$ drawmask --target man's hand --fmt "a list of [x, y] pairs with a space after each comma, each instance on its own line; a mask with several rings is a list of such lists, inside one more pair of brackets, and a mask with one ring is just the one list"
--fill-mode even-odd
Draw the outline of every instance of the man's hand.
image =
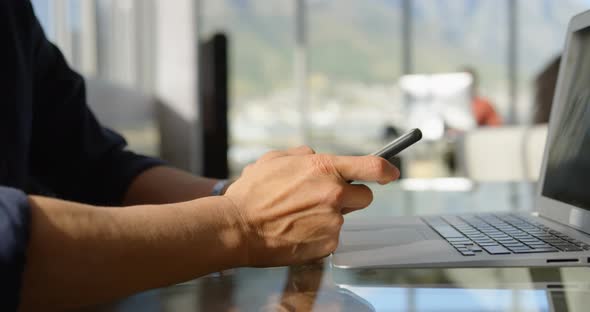
[[224, 196], [232, 202], [235, 214], [242, 226], [245, 257], [244, 262], [250, 266], [276, 266], [302, 263], [327, 256], [336, 249], [343, 220], [343, 214], [366, 207], [372, 202], [372, 192], [366, 185], [352, 185], [346, 182], [350, 180], [378, 182], [383, 185], [399, 178], [399, 170], [384, 159], [374, 156], [351, 157], [316, 154], [307, 146], [284, 151], [275, 151], [266, 154], [255, 163], [245, 168], [240, 178], [230, 186]]
[[[244, 171], [242, 177], [231, 185], [224, 196], [207, 196], [197, 199], [173, 204], [133, 206], [112, 209], [30, 195], [31, 225], [26, 268], [23, 276], [22, 297], [22, 311], [61, 310], [107, 301], [146, 289], [161, 287], [188, 280], [213, 272], [241, 266], [273, 266], [303, 263], [326, 256], [336, 248], [344, 213], [366, 207], [372, 200], [371, 191], [365, 186], [347, 184], [348, 180], [389, 182], [397, 178], [400, 173], [385, 160], [374, 156], [346, 157], [316, 155], [309, 148], [304, 147], [285, 151], [268, 153]], [[185, 196], [190, 197], [190, 192], [182, 192], [170, 197], [151, 196], [153, 200], [171, 202]], [[166, 173], [165, 169], [155, 169], [143, 175], [152, 179]], [[182, 185], [191, 179], [179, 179], [175, 185]], [[146, 198], [134, 197], [142, 202]], [[163, 184], [171, 179], [161, 179]]]

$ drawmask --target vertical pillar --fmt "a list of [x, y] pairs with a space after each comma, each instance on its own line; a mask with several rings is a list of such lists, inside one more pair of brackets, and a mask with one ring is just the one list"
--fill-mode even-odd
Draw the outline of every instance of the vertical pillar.
[[[508, 113], [507, 117], [506, 124], [516, 124], [517, 120], [517, 112], [516, 107], [518, 100], [518, 28], [518, 0], [507, 0], [508, 20], [508, 55], [507, 59], [509, 103]], [[518, 184], [512, 181], [509, 193], [510, 198], [511, 210], [515, 210], [521, 207], [520, 198], [518, 192]]]
[[403, 0], [402, 21], [402, 74], [409, 74], [413, 72], [413, 31], [412, 0]]
[[193, 96], [192, 105], [194, 112], [194, 117], [191, 125], [190, 148], [189, 154], [191, 158], [190, 160], [191, 171], [196, 174], [202, 175], [204, 171], [203, 169], [204, 159], [202, 151], [205, 147], [203, 144], [203, 119], [200, 114], [202, 105], [200, 92], [201, 88], [200, 61], [200, 51], [201, 41], [200, 34], [201, 28], [202, 0], [192, 0], [192, 19], [190, 23], [193, 51], [193, 84], [194, 89]]
[[71, 33], [68, 28], [69, 18], [69, 8], [67, 0], [52, 0], [51, 13], [49, 13], [53, 16], [53, 20], [54, 39], [67, 60], [71, 62], [73, 54], [72, 39]]
[[83, 74], [90, 76], [97, 76], [97, 25], [96, 4], [95, 0], [84, 0], [80, 2], [80, 13], [81, 15], [80, 20], [81, 24], [80, 47], [81, 56], [80, 57], [80, 69]]
[[202, 173], [202, 158], [199, 152], [202, 148], [202, 132], [199, 112], [198, 39], [198, 1], [188, 0], [178, 0], [174, 1], [155, 1], [155, 13], [157, 22], [155, 28], [156, 35], [155, 72], [155, 93], [163, 101], [157, 112], [161, 130], [161, 156], [174, 165], [197, 174]]
[[[402, 51], [401, 55], [402, 69], [402, 75], [412, 74], [414, 70], [413, 57], [413, 15], [412, 0], [403, 0], [402, 5], [402, 25], [401, 29], [402, 33]], [[400, 168], [402, 177], [406, 177], [407, 175], [405, 168], [407, 168], [411, 162], [407, 156], [400, 158]], [[412, 209], [415, 202], [411, 192], [405, 192], [404, 195], [407, 199], [408, 209]], [[409, 111], [410, 100], [408, 94], [404, 92], [403, 97], [403, 104], [405, 109]], [[413, 302], [414, 295], [411, 291], [409, 294], [410, 298], [410, 302]]]
[[517, 121], [517, 116], [518, 88], [518, 21], [518, 0], [508, 0], [507, 10], [508, 8], [508, 47], [507, 56], [508, 76], [509, 108], [507, 118], [507, 124], [515, 124]]
[[295, 0], [295, 38], [294, 77], [296, 88], [296, 99], [299, 110], [300, 124], [300, 135], [302, 144], [310, 145], [311, 141], [309, 117], [310, 117], [308, 91], [307, 79], [308, 73], [308, 52], [307, 29], [307, 9], [305, 0]]

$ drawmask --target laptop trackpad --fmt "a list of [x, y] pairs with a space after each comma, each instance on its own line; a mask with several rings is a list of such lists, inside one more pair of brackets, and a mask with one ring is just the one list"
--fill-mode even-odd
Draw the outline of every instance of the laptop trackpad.
[[426, 227], [414, 226], [403, 228], [374, 229], [370, 230], [342, 231], [340, 237], [339, 251], [344, 252], [362, 250], [366, 250], [385, 247], [390, 247], [410, 244], [414, 242], [423, 241], [428, 239], [428, 230]]

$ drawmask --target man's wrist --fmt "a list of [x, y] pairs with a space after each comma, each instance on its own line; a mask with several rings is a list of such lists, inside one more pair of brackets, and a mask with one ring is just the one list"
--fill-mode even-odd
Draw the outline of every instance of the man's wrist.
[[234, 253], [232, 258], [235, 266], [246, 266], [250, 265], [248, 260], [249, 256], [248, 236], [249, 230], [244, 217], [240, 209], [235, 204], [233, 200], [226, 196], [220, 196], [217, 198], [225, 200], [220, 211], [223, 215], [224, 224], [227, 226], [223, 232], [222, 230], [225, 246], [229, 247], [228, 249]]

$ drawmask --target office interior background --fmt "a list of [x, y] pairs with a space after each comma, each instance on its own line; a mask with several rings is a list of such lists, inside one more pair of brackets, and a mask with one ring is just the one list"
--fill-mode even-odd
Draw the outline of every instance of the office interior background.
[[[486, 180], [536, 180], [547, 126], [532, 124], [535, 111], [535, 80], [562, 51], [569, 18], [590, 8], [590, 0], [217, 0], [33, 0], [36, 13], [48, 37], [61, 49], [71, 66], [87, 78], [89, 102], [101, 121], [121, 132], [135, 151], [161, 156], [175, 165], [203, 174], [207, 165], [201, 151], [216, 143], [202, 139], [209, 112], [200, 109], [209, 89], [201, 87], [210, 76], [202, 70], [203, 44], [221, 34], [227, 42], [227, 103], [229, 176], [237, 176], [244, 166], [269, 150], [307, 144], [319, 152], [358, 155], [370, 153], [396, 134], [412, 126], [409, 121], [415, 102], [400, 83], [409, 74], [427, 75], [456, 72], [467, 66], [477, 70], [479, 93], [491, 102], [503, 121], [502, 126], [494, 128], [472, 128], [455, 131], [436, 132], [404, 154], [401, 163], [404, 179], [464, 178]], [[412, 122], [436, 128], [441, 122], [416, 119]]]

